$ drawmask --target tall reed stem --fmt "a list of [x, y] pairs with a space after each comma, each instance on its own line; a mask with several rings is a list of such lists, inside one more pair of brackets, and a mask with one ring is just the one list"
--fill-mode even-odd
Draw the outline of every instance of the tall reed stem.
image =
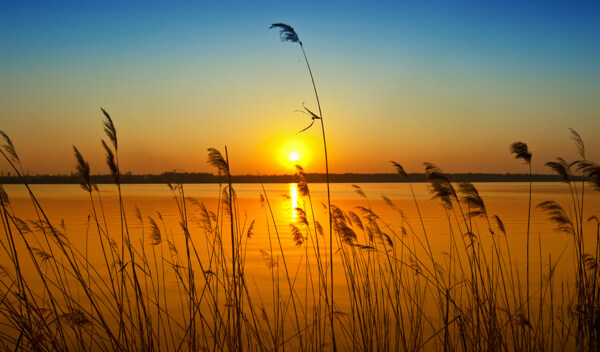
[[321, 123], [321, 126], [324, 148], [326, 175], [327, 198], [328, 204], [329, 227], [330, 253], [329, 257], [330, 265], [330, 313], [330, 319], [332, 342], [334, 351], [337, 351], [334, 324], [334, 307], [333, 272], [333, 226], [331, 207], [330, 184], [329, 179], [327, 146], [326, 141], [324, 124], [322, 116], [322, 111], [314, 78], [307, 56], [302, 43], [294, 29], [289, 25], [281, 23], [275, 23], [269, 28], [278, 28], [280, 31], [280, 36], [283, 41], [295, 42], [300, 45], [311, 79], [312, 84], [317, 102], [319, 115], [318, 116], [306, 109], [310, 114], [314, 123], [314, 119], [319, 119]]
[[236, 342], [236, 348], [240, 351], [242, 347], [241, 334], [241, 316], [238, 293], [238, 283], [237, 272], [238, 270], [236, 256], [236, 244], [234, 226], [234, 219], [233, 208], [234, 196], [229, 165], [227, 146], [225, 146], [225, 160], [227, 167], [227, 172], [229, 192], [229, 210], [231, 230], [232, 268], [234, 292], [234, 302], [236, 311], [235, 330], [237, 335]]
[[327, 200], [328, 204], [329, 230], [330, 264], [330, 315], [331, 332], [334, 351], [337, 351], [335, 336], [334, 321], [334, 305], [333, 270], [333, 228], [332, 223], [331, 200], [329, 175], [328, 166], [328, 156], [325, 132], [322, 111], [319, 98], [311, 68], [304, 49], [302, 43], [299, 42], [301, 48], [308, 68], [312, 83], [318, 108], [321, 125], [322, 134], [324, 149], [326, 176]]

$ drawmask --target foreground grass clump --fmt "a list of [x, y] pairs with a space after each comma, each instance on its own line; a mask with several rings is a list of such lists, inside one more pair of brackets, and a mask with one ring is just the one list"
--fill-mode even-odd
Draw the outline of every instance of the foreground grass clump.
[[[297, 189], [300, 196], [296, 222], [290, 226], [291, 238], [283, 235], [265, 187], [260, 195], [266, 226], [260, 229], [242, 214], [230, 176], [228, 156], [210, 148], [207, 161], [223, 176], [215, 209], [186, 196], [183, 184], [168, 183], [179, 215], [175, 229], [159, 214], [126, 213], [121, 191], [116, 128], [109, 114], [103, 110], [107, 141], [102, 143], [117, 192], [118, 230], [108, 226], [102, 194], [91, 178], [90, 166], [76, 147], [74, 152], [81, 188], [89, 196], [89, 221], [84, 246], [75, 245], [64, 224], [55, 224], [47, 215], [24, 178], [19, 158], [11, 140], [4, 133], [1, 153], [6, 162], [23, 181], [38, 217], [23, 220], [13, 211], [8, 194], [0, 187], [1, 232], [0, 313], [0, 343], [5, 350], [51, 350], [196, 351], [283, 350], [326, 351], [335, 348], [331, 330], [336, 330], [335, 344], [342, 350], [439, 351], [520, 350], [569, 350], [594, 351], [600, 349], [600, 273], [598, 268], [600, 225], [596, 216], [584, 218], [585, 181], [573, 181], [582, 175], [596, 190], [600, 190], [600, 166], [587, 160], [581, 136], [572, 131], [581, 159], [570, 163], [561, 158], [547, 164], [568, 187], [572, 201], [567, 207], [549, 199], [537, 205], [561, 231], [572, 239], [572, 279], [558, 282], [554, 274], [560, 259], [530, 252], [527, 237], [527, 264], [524, 280], [509, 247], [509, 236], [499, 216], [490, 214], [477, 189], [469, 182], [452, 183], [435, 164], [424, 163], [432, 198], [440, 202], [446, 217], [435, 220], [448, 224], [449, 247], [443, 255], [432, 249], [425, 219], [408, 175], [400, 163], [392, 162], [400, 181], [408, 183], [419, 223], [413, 225], [393, 200], [383, 196], [386, 203], [397, 211], [398, 219], [385, 219], [376, 214], [366, 193], [354, 184], [361, 205], [347, 211], [334, 205], [324, 210], [331, 215], [331, 228], [335, 242], [330, 245], [327, 225], [322, 225], [302, 167], [297, 167]], [[246, 266], [248, 256], [260, 255], [269, 276], [269, 287], [256, 288]], [[258, 253], [246, 251], [255, 235], [267, 239], [268, 247]], [[510, 150], [531, 165], [531, 154], [524, 143], [515, 143]], [[342, 273], [336, 295], [332, 301], [332, 270]], [[537, 255], [541, 269], [531, 276], [529, 261]], [[587, 235], [583, 231], [586, 221], [596, 224], [596, 233]], [[285, 249], [293, 242], [298, 248], [293, 253]]]
[[[561, 158], [545, 164], [558, 174], [570, 192], [571, 204], [563, 205], [549, 199], [538, 204], [560, 231], [572, 239], [571, 254], [572, 271], [567, 281], [558, 281], [555, 274], [560, 258], [530, 251], [533, 185], [530, 178], [526, 228], [526, 269], [519, 268], [510, 248], [510, 236], [499, 216], [490, 214], [476, 187], [468, 182], [453, 183], [436, 164], [424, 163], [432, 198], [440, 203], [444, 213], [436, 222], [447, 224], [448, 247], [441, 253], [433, 248], [427, 228], [428, 213], [423, 213], [408, 174], [400, 163], [392, 162], [400, 182], [408, 183], [419, 224], [412, 224], [405, 211], [384, 195], [383, 200], [397, 213], [396, 218], [380, 218], [362, 187], [353, 184], [361, 205], [349, 210], [334, 205], [330, 196], [327, 147], [322, 113], [315, 82], [303, 45], [292, 27], [278, 22], [271, 27], [279, 30], [282, 40], [300, 44], [313, 86], [319, 114], [304, 108], [313, 121], [320, 120], [324, 146], [327, 200], [323, 205], [328, 221], [322, 226], [319, 207], [311, 193], [303, 168], [297, 165], [298, 206], [293, 210], [297, 220], [284, 232], [263, 184], [260, 200], [266, 220], [261, 228], [241, 210], [231, 177], [228, 153], [210, 147], [207, 159], [222, 179], [213, 208], [187, 196], [182, 183], [167, 183], [178, 213], [175, 222], [157, 214], [127, 213], [121, 187], [117, 131], [111, 116], [103, 109], [106, 140], [101, 140], [116, 192], [116, 204], [108, 205], [92, 178], [89, 164], [75, 146], [75, 168], [90, 208], [85, 234], [68, 235], [65, 224], [50, 219], [27, 183], [15, 146], [7, 135], [0, 131], [3, 142], [0, 152], [11, 170], [21, 179], [35, 210], [35, 218], [23, 219], [12, 209], [8, 193], [0, 186], [0, 253], [0, 345], [4, 350], [203, 351], [336, 351], [430, 351], [525, 351], [600, 350], [600, 222], [596, 216], [584, 217], [586, 181], [600, 191], [600, 165], [587, 160], [583, 141], [575, 131], [571, 132], [581, 159], [570, 163]], [[268, 282], [258, 287], [246, 263], [251, 257], [261, 255]], [[528, 165], [531, 176], [532, 155], [525, 143], [515, 142], [509, 150]], [[269, 246], [257, 252], [248, 250], [254, 237], [262, 237]], [[107, 225], [115, 220], [108, 215], [110, 206], [118, 209], [117, 227]], [[586, 221], [596, 223], [596, 234], [583, 234]], [[533, 272], [534, 257], [541, 268]], [[85, 238], [83, 245], [75, 239]]]

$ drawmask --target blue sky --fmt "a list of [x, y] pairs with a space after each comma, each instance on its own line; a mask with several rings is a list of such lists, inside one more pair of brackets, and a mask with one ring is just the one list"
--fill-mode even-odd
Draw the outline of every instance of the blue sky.
[[27, 169], [34, 173], [71, 172], [73, 161], [71, 145], [76, 144], [98, 172], [106, 172], [99, 141], [102, 137], [100, 105], [112, 113], [120, 133], [124, 168], [135, 172], [206, 171], [205, 148], [228, 146], [236, 173], [285, 172], [291, 168], [277, 155], [291, 139], [306, 146], [305, 164], [310, 171], [323, 171], [318, 129], [296, 135], [308, 122], [296, 111], [304, 103], [313, 108], [315, 104], [309, 78], [298, 46], [280, 42], [276, 32], [267, 28], [273, 21], [293, 25], [305, 45], [322, 100], [334, 172], [391, 172], [388, 160], [396, 160], [412, 171], [422, 171], [421, 162], [431, 161], [452, 172], [519, 172], [524, 168], [508, 154], [508, 145], [518, 139], [528, 143], [534, 154], [534, 171], [549, 172], [542, 165], [557, 156], [576, 157], [567, 128], [578, 130], [587, 143], [590, 157], [600, 159], [600, 146], [595, 141], [600, 129], [598, 114], [600, 110], [600, 5], [591, 2], [523, 1], [498, 1], [296, 2], [227, 2], [5, 1], [0, 4], [0, 128], [12, 137]]

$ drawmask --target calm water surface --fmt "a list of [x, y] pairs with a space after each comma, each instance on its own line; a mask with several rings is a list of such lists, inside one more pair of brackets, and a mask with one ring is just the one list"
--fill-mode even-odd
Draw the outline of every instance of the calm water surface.
[[[423, 232], [415, 204], [407, 184], [392, 183], [360, 184], [368, 199], [361, 198], [350, 184], [332, 184], [332, 203], [346, 212], [351, 211], [361, 214], [357, 206], [370, 207], [389, 227], [382, 230], [398, 240], [402, 238], [402, 225], [410, 236], [413, 231], [420, 236]], [[159, 222], [159, 215], [164, 221], [164, 225], [175, 243], [179, 243], [183, 236], [179, 223], [180, 217], [173, 194], [166, 185], [160, 184], [122, 185], [127, 222], [134, 241], [147, 244], [149, 216]], [[96, 235], [88, 218], [92, 211], [88, 194], [77, 185], [31, 185], [33, 190], [49, 218], [56, 227], [64, 221], [65, 231], [70, 240], [80, 248], [94, 246]], [[484, 199], [489, 216], [498, 215], [506, 229], [508, 243], [517, 265], [525, 264], [525, 254], [529, 183], [481, 183], [475, 185]], [[534, 206], [545, 200], [555, 200], [568, 211], [572, 210], [571, 196], [567, 185], [560, 183], [535, 183], [533, 187], [531, 225], [532, 261], [539, 261], [541, 245], [542, 257], [547, 260], [549, 254], [556, 259], [562, 255], [561, 261], [570, 261], [572, 238], [564, 233], [557, 233], [545, 214]], [[260, 201], [261, 184], [239, 184], [234, 186], [238, 197], [240, 218], [246, 229], [254, 221], [253, 236], [247, 240], [247, 252], [246, 267], [248, 273], [259, 279], [263, 276], [264, 262], [259, 252], [269, 248], [266, 219], [267, 213]], [[286, 256], [297, 261], [304, 255], [305, 250], [296, 246], [292, 239], [289, 225], [297, 222], [297, 207], [309, 208], [305, 199], [298, 194], [295, 184], [266, 184], [265, 191], [273, 211]], [[437, 200], [432, 200], [426, 183], [414, 184], [414, 190], [433, 253], [441, 254], [449, 250], [449, 225], [445, 210]], [[118, 237], [121, 230], [116, 186], [110, 185], [101, 185], [101, 206], [98, 198], [94, 197], [97, 212], [104, 211], [104, 217], [110, 233]], [[185, 197], [194, 198], [215, 213], [220, 192], [217, 184], [188, 184], [184, 187]], [[20, 185], [5, 185], [15, 213], [22, 219], [37, 219], [34, 209], [24, 187]], [[316, 219], [327, 228], [326, 189], [324, 184], [311, 184], [311, 191]], [[592, 215], [600, 215], [600, 195], [591, 189], [586, 189], [584, 219], [588, 219]], [[492, 221], [490, 226], [484, 218], [477, 218], [473, 224], [482, 242], [491, 239], [489, 228], [500, 236], [496, 223]], [[188, 201], [187, 206], [192, 236], [201, 236], [202, 232], [198, 220], [199, 207]], [[596, 226], [594, 222], [583, 221], [588, 248], [593, 248], [596, 235]], [[382, 198], [383, 194], [395, 203], [396, 209], [390, 207]], [[402, 210], [409, 222], [404, 224], [397, 209]], [[136, 207], [141, 212], [143, 222], [138, 221]], [[360, 242], [365, 240], [357, 229]], [[88, 250], [92, 257], [95, 252]], [[269, 229], [274, 234], [271, 223]]]
[[[312, 209], [306, 197], [299, 196], [296, 184], [265, 184], [263, 192], [269, 202], [261, 203], [260, 196], [263, 191], [260, 184], [239, 184], [234, 186], [238, 199], [237, 211], [245, 243], [245, 272], [251, 296], [267, 309], [272, 302], [271, 287], [271, 271], [267, 269], [262, 251], [270, 252], [271, 245], [277, 261], [281, 254], [277, 246], [278, 235], [287, 261], [288, 271], [295, 276], [295, 287], [301, 300], [315, 284], [314, 269], [316, 237], [322, 252], [328, 245], [328, 226], [326, 189], [324, 184], [311, 184]], [[462, 217], [444, 209], [438, 200], [432, 200], [427, 184], [421, 183], [413, 186], [421, 217], [408, 185], [392, 183], [360, 184], [367, 198], [361, 197], [350, 184], [332, 184], [332, 203], [347, 213], [353, 211], [364, 219], [364, 213], [359, 207], [371, 209], [379, 216], [381, 230], [390, 236], [395, 248], [403, 248], [402, 242], [416, 249], [416, 255], [427, 261], [424, 251], [416, 243], [423, 242], [425, 231], [436, 261], [447, 263], [447, 254], [450, 250], [452, 230], [461, 239], [460, 232], [465, 232]], [[52, 224], [63, 232], [80, 252], [85, 253], [100, 275], [106, 277], [108, 272], [102, 254], [93, 213], [99, 214], [100, 226], [107, 228], [110, 238], [120, 241], [122, 231], [117, 188], [113, 185], [100, 185], [100, 197], [94, 192], [92, 204], [89, 194], [76, 185], [31, 185], [32, 189]], [[471, 225], [477, 239], [488, 252], [494, 239], [510, 250], [512, 263], [517, 268], [522, 285], [525, 276], [529, 183], [481, 183], [475, 184], [484, 201], [490, 218], [490, 224], [485, 218], [472, 219]], [[572, 201], [568, 186], [561, 183], [535, 183], [533, 187], [530, 229], [531, 239], [531, 283], [535, 289], [550, 267], [548, 262], [557, 263], [555, 279], [569, 285], [573, 284], [573, 240], [570, 235], [554, 232], [554, 225], [547, 220], [547, 215], [535, 206], [545, 200], [555, 200], [570, 214], [573, 210]], [[150, 218], [157, 222], [163, 233], [163, 241], [170, 240], [181, 254], [185, 248], [184, 235], [180, 226], [181, 216], [172, 191], [164, 184], [122, 185], [127, 228], [133, 243], [151, 253], [150, 235]], [[191, 237], [200, 254], [200, 259], [205, 265], [211, 243], [202, 224], [200, 203], [210, 211], [218, 213], [219, 196], [223, 190], [216, 184], [185, 184], [184, 190], [187, 200], [185, 204]], [[303, 231], [307, 231], [299, 222], [298, 207], [306, 209], [311, 221], [313, 208], [315, 218], [324, 226], [325, 237], [308, 235], [309, 240], [298, 247], [291, 236], [290, 224], [296, 224]], [[14, 214], [23, 220], [37, 220], [37, 214], [23, 185], [5, 185]], [[334, 258], [334, 283], [337, 309], [341, 312], [349, 312], [346, 277], [338, 254]], [[584, 219], [600, 214], [600, 194], [590, 188], [585, 191]], [[596, 222], [584, 220], [583, 226], [587, 253], [594, 250], [597, 233]], [[167, 295], [179, 304], [181, 287], [173, 274], [165, 284]], [[496, 214], [504, 223], [506, 235], [502, 234], [495, 222], [491, 219]], [[355, 226], [359, 244], [368, 244], [368, 237]], [[30, 245], [44, 247], [40, 236], [32, 238]], [[224, 229], [223, 248], [229, 248], [228, 231]], [[33, 273], [33, 267], [23, 263], [24, 271]], [[271, 216], [266, 205], [270, 205], [276, 225], [274, 229]], [[382, 195], [394, 202], [394, 208], [385, 202]], [[246, 236], [249, 227], [254, 222], [251, 237]], [[306, 257], [313, 269], [306, 270]], [[5, 259], [0, 258], [0, 264], [7, 264]], [[334, 242], [334, 251], [339, 247]]]

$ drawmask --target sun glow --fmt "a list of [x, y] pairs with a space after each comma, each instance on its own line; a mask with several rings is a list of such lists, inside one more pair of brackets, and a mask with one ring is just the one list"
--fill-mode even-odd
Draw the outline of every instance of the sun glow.
[[277, 157], [279, 162], [283, 166], [288, 170], [294, 170], [295, 164], [300, 164], [305, 167], [310, 163], [311, 159], [311, 154], [309, 150], [307, 145], [302, 141], [298, 139], [291, 139], [281, 144]]
[[294, 151], [289, 154], [289, 158], [292, 162], [296, 163], [300, 158], [300, 157], [299, 153]]

